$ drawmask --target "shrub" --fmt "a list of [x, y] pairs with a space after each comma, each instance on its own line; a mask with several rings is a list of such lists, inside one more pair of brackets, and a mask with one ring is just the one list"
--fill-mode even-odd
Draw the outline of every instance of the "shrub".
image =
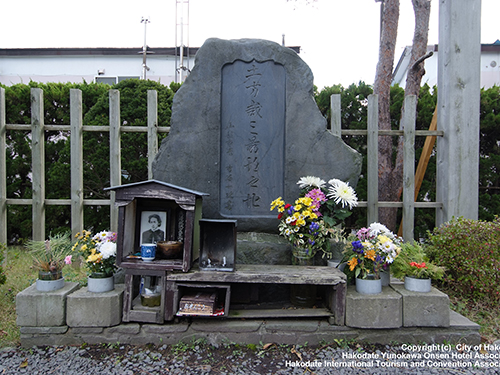
[[492, 222], [467, 219], [460, 217], [451, 220], [429, 234], [429, 255], [435, 263], [444, 266], [447, 270], [445, 280], [451, 288], [465, 297], [470, 297], [475, 300], [481, 299], [496, 303], [500, 301], [500, 220], [497, 216]]

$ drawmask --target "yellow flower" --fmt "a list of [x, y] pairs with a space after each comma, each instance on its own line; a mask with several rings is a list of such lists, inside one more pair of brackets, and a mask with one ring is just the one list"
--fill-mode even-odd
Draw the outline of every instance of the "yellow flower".
[[[278, 197], [278, 198], [274, 200], [271, 204], [271, 211], [275, 209], [276, 207], [280, 207], [281, 208], [285, 204], [282, 198], [283, 197]], [[281, 210], [280, 212], [282, 212]]]
[[89, 255], [86, 261], [88, 263], [99, 263], [102, 258], [102, 254], [100, 253], [95, 254]]
[[82, 252], [87, 250], [87, 244], [83, 244], [85, 245], [82, 245], [81, 250]]
[[377, 238], [377, 240], [381, 243], [385, 243], [391, 240], [386, 236], [384, 235], [379, 235]]
[[312, 217], [310, 216], [314, 213], [311, 210], [307, 209], [308, 210], [304, 210], [303, 213], [304, 217]]
[[294, 210], [296, 211], [300, 211], [302, 207], [302, 206], [301, 204], [297, 204], [294, 206]]
[[299, 219], [296, 221], [296, 225], [298, 226], [302, 226], [306, 225], [306, 223], [304, 219]]
[[350, 259], [347, 263], [349, 265], [350, 269], [350, 271], [353, 271], [356, 266], [357, 266], [358, 262], [357, 258], [354, 257]]

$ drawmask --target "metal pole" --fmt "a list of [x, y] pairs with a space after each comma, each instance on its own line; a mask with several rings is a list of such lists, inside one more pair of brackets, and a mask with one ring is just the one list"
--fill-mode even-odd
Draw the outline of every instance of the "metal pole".
[[142, 76], [141, 78], [145, 80], [146, 78], [146, 73], [149, 69], [146, 64], [147, 55], [147, 51], [146, 36], [147, 23], [150, 23], [149, 17], [144, 18], [143, 16], [140, 23], [144, 23], [144, 39], [142, 55], [143, 54], [142, 72]]

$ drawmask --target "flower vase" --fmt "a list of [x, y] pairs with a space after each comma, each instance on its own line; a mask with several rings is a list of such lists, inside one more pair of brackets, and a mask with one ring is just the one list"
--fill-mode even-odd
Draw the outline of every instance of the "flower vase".
[[356, 291], [361, 294], [378, 294], [382, 292], [382, 280], [380, 279], [375, 279], [373, 275], [368, 275], [367, 277], [363, 279], [359, 278], [356, 278]]
[[405, 289], [411, 291], [425, 293], [427, 293], [431, 291], [431, 279], [429, 278], [422, 279], [406, 276], [405, 275], [404, 285]]
[[379, 272], [380, 278], [382, 281], [382, 286], [388, 286], [390, 283], [390, 269], [388, 266], [387, 268], [382, 270]]
[[114, 289], [114, 275], [110, 275], [103, 272], [93, 272], [88, 278], [88, 283], [87, 288], [88, 292], [97, 293], [101, 293], [110, 291]]
[[38, 279], [36, 281], [36, 288], [38, 291], [47, 292], [58, 290], [64, 287], [64, 279], [62, 276], [62, 270], [52, 271], [44, 271], [40, 270]]
[[[316, 301], [316, 285], [306, 284], [292, 284], [290, 287], [290, 299], [292, 304], [298, 307], [304, 307], [308, 308], [313, 307]], [[311, 253], [306, 249], [298, 248], [294, 248], [292, 252], [292, 264], [298, 266], [314, 266], [314, 257], [315, 253]]]

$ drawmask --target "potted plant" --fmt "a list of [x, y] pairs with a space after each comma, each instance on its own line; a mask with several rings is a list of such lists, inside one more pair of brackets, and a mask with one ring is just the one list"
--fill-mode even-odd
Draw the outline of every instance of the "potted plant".
[[[322, 190], [326, 184], [323, 180], [311, 176], [303, 178], [298, 182], [302, 189], [301, 195], [291, 204], [287, 203], [280, 197], [271, 202], [271, 211], [277, 209], [279, 222], [278, 228], [280, 235], [284, 236], [292, 244], [292, 265], [314, 265], [314, 256], [321, 251], [326, 255], [328, 247], [328, 241], [332, 234], [332, 230], [328, 223], [325, 215], [321, 212], [328, 201], [327, 194]], [[333, 199], [338, 199], [339, 204], [354, 206], [357, 202], [356, 196], [348, 185], [344, 183], [341, 188], [341, 180], [332, 180], [338, 190], [331, 192]], [[303, 290], [298, 294], [296, 289], [314, 288], [313, 285], [292, 286], [292, 301], [295, 305], [310, 307], [315, 303], [315, 290]], [[350, 188], [344, 191], [342, 188], [346, 186]]]
[[414, 242], [407, 242], [402, 244], [402, 249], [400, 255], [394, 262], [391, 267], [394, 277], [405, 281], [405, 289], [418, 292], [431, 292], [431, 279], [438, 280], [443, 279], [445, 269], [430, 262], [425, 252], [424, 248], [421, 244]]
[[116, 233], [109, 231], [102, 231], [93, 236], [91, 232], [84, 230], [83, 232], [76, 235], [77, 241], [73, 246], [73, 251], [78, 251], [82, 257], [88, 270], [88, 285], [87, 287], [89, 292], [106, 292], [114, 289], [114, 273], [116, 269], [115, 260], [116, 262]]
[[37, 290], [44, 291], [51, 291], [61, 289], [64, 285], [64, 279], [62, 273], [63, 267], [67, 264], [71, 264], [72, 259], [71, 250], [71, 243], [69, 233], [64, 234], [50, 235], [48, 240], [44, 241], [35, 241], [31, 240], [27, 242], [26, 246], [32, 254], [34, 267], [38, 270], [38, 278], [36, 282]]
[[353, 273], [356, 280], [356, 288], [360, 293], [369, 294], [381, 293], [383, 285], [388, 285], [388, 281], [383, 284], [381, 276], [397, 258], [400, 252], [400, 247], [401, 239], [396, 236], [384, 226], [379, 223], [373, 223], [367, 228], [361, 228], [356, 234], [351, 244], [351, 248], [346, 252], [344, 258], [347, 262], [348, 270]]

